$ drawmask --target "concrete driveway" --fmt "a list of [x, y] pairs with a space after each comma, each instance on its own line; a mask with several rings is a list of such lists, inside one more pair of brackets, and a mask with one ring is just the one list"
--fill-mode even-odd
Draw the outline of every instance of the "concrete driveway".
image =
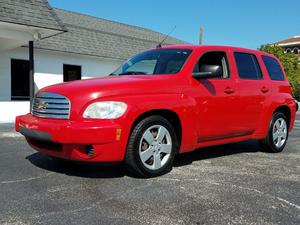
[[44, 155], [34, 152], [26, 143], [22, 137], [17, 137], [11, 131], [10, 125], [1, 124], [0, 149], [0, 224], [112, 224], [160, 224], [164, 225], [173, 224], [261, 224], [300, 224], [300, 116], [298, 115], [295, 129], [284, 152], [279, 154], [270, 154], [261, 152], [256, 142], [246, 142], [202, 149], [195, 152], [177, 157], [173, 171], [161, 177], [150, 179], [138, 179], [128, 176], [121, 165], [86, 165], [55, 161]]

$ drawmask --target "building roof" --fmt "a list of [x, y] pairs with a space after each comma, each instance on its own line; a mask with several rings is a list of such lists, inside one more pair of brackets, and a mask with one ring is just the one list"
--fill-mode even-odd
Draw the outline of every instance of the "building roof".
[[284, 46], [289, 46], [300, 45], [300, 36], [295, 36], [284, 40], [282, 40], [278, 42], [274, 43], [275, 45]]
[[58, 18], [54, 10], [49, 5], [47, 0], [0, 0], [0, 21], [34, 27], [43, 28], [60, 31], [65, 31], [64, 26]]
[[[165, 35], [151, 30], [129, 25], [81, 14], [54, 8], [56, 14], [65, 26], [68, 32], [63, 33], [40, 41], [35, 43], [36, 48], [79, 54], [101, 57], [108, 58], [119, 59], [123, 60], [143, 50], [155, 48], [159, 41], [163, 39]], [[186, 44], [186, 42], [170, 37], [169, 37], [164, 44], [165, 45]]]

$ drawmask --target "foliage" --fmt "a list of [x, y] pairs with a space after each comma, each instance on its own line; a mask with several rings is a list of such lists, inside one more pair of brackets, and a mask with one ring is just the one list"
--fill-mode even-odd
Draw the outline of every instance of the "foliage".
[[293, 95], [299, 99], [300, 89], [300, 66], [298, 58], [295, 54], [291, 53], [285, 53], [281, 47], [272, 45], [263, 45], [258, 49], [261, 51], [267, 52], [267, 53], [275, 55], [281, 62], [283, 66], [288, 79], [293, 89]]

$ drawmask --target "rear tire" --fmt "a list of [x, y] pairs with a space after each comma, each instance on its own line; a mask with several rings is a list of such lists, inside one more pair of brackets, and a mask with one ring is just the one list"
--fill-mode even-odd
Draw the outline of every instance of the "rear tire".
[[177, 140], [175, 132], [172, 126], [168, 120], [161, 116], [151, 116], [140, 121], [134, 128], [130, 136], [127, 147], [125, 158], [125, 163], [128, 170], [135, 175], [139, 177], [153, 177], [161, 175], [169, 172], [172, 168], [173, 161], [175, 156], [177, 145]]
[[282, 152], [287, 142], [289, 133], [288, 128], [288, 122], [286, 117], [283, 113], [279, 112], [275, 112], [273, 116], [270, 124], [267, 137], [263, 140], [260, 140], [260, 144], [263, 149], [268, 152], [277, 153]]

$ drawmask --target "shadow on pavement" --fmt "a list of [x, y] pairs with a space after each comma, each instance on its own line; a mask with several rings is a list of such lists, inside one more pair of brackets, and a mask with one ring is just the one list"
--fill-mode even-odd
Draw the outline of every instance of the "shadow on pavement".
[[107, 164], [97, 163], [99, 164], [91, 163], [84, 163], [68, 161], [52, 158], [38, 152], [26, 157], [32, 164], [40, 168], [53, 172], [65, 174], [70, 176], [74, 176], [90, 178], [112, 178], [123, 177], [126, 175], [126, 171], [125, 167], [121, 164]]
[[[74, 176], [92, 178], [114, 178], [127, 176], [134, 177], [128, 172], [123, 164], [104, 164], [100, 163], [96, 164], [74, 162], [55, 159], [38, 152], [26, 157], [32, 164], [40, 168], [50, 171], [65, 174], [70, 176]], [[180, 167], [191, 164], [195, 161], [210, 159], [220, 157], [229, 156], [233, 154], [246, 153], [253, 153], [261, 151], [259, 146], [256, 141], [248, 141], [239, 143], [216, 146], [212, 147], [202, 148], [190, 153], [183, 154], [176, 156], [174, 163], [174, 167]]]
[[210, 147], [202, 148], [196, 150], [192, 152], [183, 154], [176, 156], [174, 163], [174, 167], [179, 167], [191, 164], [195, 161], [203, 160], [221, 157], [228, 156], [235, 154], [246, 153], [252, 153], [261, 152], [262, 150], [258, 144], [257, 141], [248, 141], [244, 142], [234, 143], [229, 144]]

